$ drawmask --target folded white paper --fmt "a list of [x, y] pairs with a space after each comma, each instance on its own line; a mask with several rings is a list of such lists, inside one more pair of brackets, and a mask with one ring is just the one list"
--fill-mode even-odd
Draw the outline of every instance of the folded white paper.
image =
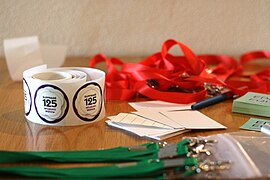
[[181, 124], [178, 123], [175, 119], [171, 119], [165, 116], [165, 115], [158, 111], [154, 111], [144, 110], [143, 111], [131, 112], [145, 118], [147, 118], [153, 121], [163, 124], [165, 124], [170, 127], [177, 129], [177, 128], [180, 129], [185, 128], [185, 126]]
[[145, 117], [141, 117], [135, 114], [129, 113], [120, 113], [112, 119], [113, 122], [118, 124], [127, 125], [142, 126], [146, 126], [159, 128], [168, 129], [173, 129], [173, 128], [166, 125], [167, 124], [158, 123], [158, 122], [147, 119]]
[[23, 74], [24, 71], [32, 67], [33, 67], [44, 64], [43, 61], [41, 54], [38, 38], [36, 36], [32, 37], [29, 37], [12, 39], [8, 39], [4, 40], [4, 48], [7, 65], [11, 78], [15, 81], [22, 80]]
[[160, 113], [165, 115], [168, 118], [174, 121], [183, 126], [187, 129], [225, 129], [226, 127], [210, 118], [203, 114], [198, 111], [174, 111], [172, 112], [160, 112]]
[[[117, 116], [112, 116], [107, 118], [111, 119], [105, 122], [110, 126], [118, 128], [134, 134], [139, 135], [137, 136], [149, 138], [157, 140], [161, 140], [177, 135], [189, 131], [184, 129], [171, 129], [154, 127], [141, 125], [137, 125], [124, 123], [120, 123], [113, 121], [115, 120]], [[147, 119], [146, 119], [146, 120], [150, 121]]]
[[67, 47], [62, 45], [45, 45], [41, 46], [39, 43], [39, 40], [37, 36], [33, 36], [29, 37], [25, 37], [9, 39], [5, 39], [3, 44], [4, 46], [5, 57], [7, 64], [8, 69], [11, 79], [15, 81], [19, 81], [22, 80], [24, 71], [30, 68], [44, 64], [47, 64], [48, 67], [58, 67], [62, 65], [65, 59]]
[[67, 46], [65, 45], [42, 45], [40, 46], [41, 48], [42, 58], [45, 64], [47, 64], [48, 68], [51, 68], [58, 67], [62, 66], [65, 60], [66, 56]]
[[159, 140], [167, 138], [195, 129], [225, 129], [226, 127], [206, 116], [198, 111], [151, 111], [143, 110], [145, 111], [140, 111], [128, 113], [121, 113], [117, 115], [112, 117], [107, 117], [111, 120], [106, 121], [107, 124], [114, 127], [139, 135], [141, 137], [146, 137]]
[[185, 104], [180, 104], [167, 102], [156, 100], [153, 101], [149, 101], [137, 102], [133, 102], [129, 103], [135, 110], [139, 111], [143, 110], [160, 111], [165, 111], [182, 110], [191, 110], [191, 105], [195, 103]]

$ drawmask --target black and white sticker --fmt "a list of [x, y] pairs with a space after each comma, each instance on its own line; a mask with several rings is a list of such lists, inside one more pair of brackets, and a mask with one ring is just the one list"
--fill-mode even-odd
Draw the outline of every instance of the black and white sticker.
[[94, 121], [99, 115], [101, 111], [103, 102], [102, 91], [102, 90], [99, 84], [95, 82], [91, 82], [86, 84], [79, 88], [77, 92], [75, 93], [73, 101], [73, 108], [75, 113], [81, 120], [86, 121]]
[[28, 116], [31, 110], [32, 102], [32, 100], [29, 86], [25, 79], [23, 77], [23, 81], [24, 95], [24, 105], [25, 115]]
[[57, 123], [64, 119], [64, 118], [67, 114], [69, 107], [68, 97], [66, 95], [63, 90], [56, 86], [48, 84], [47, 84], [40, 86], [37, 90], [35, 94], [34, 101], [35, 108], [38, 115], [44, 122], [52, 124], [53, 123]]

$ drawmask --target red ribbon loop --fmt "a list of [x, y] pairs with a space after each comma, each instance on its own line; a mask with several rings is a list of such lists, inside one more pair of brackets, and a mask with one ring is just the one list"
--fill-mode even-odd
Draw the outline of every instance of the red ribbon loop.
[[168, 40], [165, 42], [164, 43], [162, 47], [162, 51], [161, 54], [163, 59], [167, 59], [166, 58], [168, 54], [169, 49], [175, 45], [178, 45], [179, 47], [182, 51], [184, 55], [185, 56], [190, 69], [191, 70], [186, 70], [188, 74], [190, 71], [192, 74], [197, 75], [201, 73], [201, 72], [204, 68], [204, 64], [187, 46], [177, 41], [170, 39], [172, 40]]
[[[136, 64], [122, 62], [120, 59], [114, 58], [108, 59], [105, 55], [99, 54], [93, 57], [89, 63], [90, 67], [94, 67], [101, 62], [105, 62], [107, 66], [106, 83], [106, 98], [112, 100], [128, 100], [138, 93], [153, 99], [177, 103], [189, 103], [199, 101], [207, 97], [207, 92], [204, 87], [205, 83], [209, 83], [220, 86], [227, 87], [236, 94], [242, 95], [249, 91], [268, 93], [270, 90], [270, 84], [268, 81], [270, 74], [270, 67], [266, 68], [260, 72], [247, 77], [243, 73], [244, 64], [259, 58], [266, 58], [270, 59], [270, 52], [264, 51], [256, 51], [247, 53], [242, 55], [239, 63], [235, 58], [224, 55], [195, 55], [192, 50], [183, 43], [173, 40], [167, 40], [162, 46], [161, 51], [148, 57]], [[169, 50], [174, 46], [178, 46], [183, 53], [183, 56], [176, 56], [169, 54]], [[243, 78], [248, 79], [243, 81]]]

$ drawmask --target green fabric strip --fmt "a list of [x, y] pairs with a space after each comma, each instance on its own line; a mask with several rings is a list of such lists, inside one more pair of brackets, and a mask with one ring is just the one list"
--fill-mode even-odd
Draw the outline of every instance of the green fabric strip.
[[164, 166], [162, 161], [151, 161], [142, 161], [134, 163], [126, 163], [118, 165], [107, 166], [89, 167], [65, 168], [53, 168], [34, 166], [25, 166], [3, 167], [0, 168], [0, 173], [3, 175], [16, 175], [24, 177], [47, 178], [55, 178], [59, 179], [68, 178], [123, 178], [132, 178], [153, 177], [153, 176], [157, 177], [161, 177]]
[[185, 139], [183, 140], [177, 144], [177, 154], [180, 156], [186, 155], [187, 154], [189, 150], [188, 151], [188, 146], [187, 146], [190, 142], [190, 140], [189, 139]]
[[[35, 166], [22, 166], [4, 167], [0, 167], [0, 171], [1, 175], [15, 175], [24, 177], [41, 178], [71, 179], [76, 178], [93, 178], [97, 179], [128, 178], [156, 178], [161, 179], [163, 176], [166, 169], [167, 171], [169, 166], [171, 170], [172, 169], [176, 169], [178, 171], [177, 173], [184, 175], [186, 166], [194, 166], [198, 165], [197, 159], [193, 158], [187, 158], [178, 160], [176, 159], [158, 160], [160, 159], [147, 160], [136, 162], [117, 164], [109, 166], [84, 167], [66, 168], [54, 168]], [[163, 162], [166, 161], [166, 164]], [[168, 166], [166, 165], [171, 164]]]
[[139, 161], [145, 159], [157, 159], [157, 153], [159, 150], [159, 145], [156, 143], [149, 143], [141, 145], [147, 148], [143, 150], [131, 150], [127, 147], [118, 147], [110, 149], [100, 150], [76, 151], [31, 151], [27, 152], [13, 151], [0, 151], [0, 163], [9, 163], [22, 162], [41, 161], [64, 162], [112, 162], [135, 161]]
[[[28, 162], [32, 162], [36, 161], [41, 162], [47, 161], [48, 162], [69, 163], [76, 162], [89, 162], [87, 163], [96, 162], [122, 162], [139, 161], [149, 159], [157, 159], [159, 155], [158, 155], [160, 148], [158, 143], [147, 143], [142, 145], [133, 147], [118, 147], [109, 149], [97, 150], [73, 151], [24, 151], [26, 152], [20, 151], [0, 151], [0, 163], [11, 163]], [[169, 153], [168, 156], [169, 157], [174, 154], [178, 156], [185, 156], [188, 152], [188, 148], [189, 140], [185, 139], [177, 143], [177, 149], [173, 150], [175, 152], [172, 152], [164, 147], [164, 152]]]

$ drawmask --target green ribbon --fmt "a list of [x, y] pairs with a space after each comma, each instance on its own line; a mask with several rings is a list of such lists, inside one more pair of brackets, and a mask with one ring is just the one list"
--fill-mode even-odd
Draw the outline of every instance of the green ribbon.
[[41, 161], [64, 162], [111, 162], [134, 161], [138, 161], [144, 159], [157, 159], [157, 153], [159, 150], [159, 145], [156, 143], [148, 143], [143, 145], [139, 148], [134, 149], [127, 147], [118, 147], [110, 149], [98, 150], [73, 151], [23, 151], [25, 152], [17, 151], [0, 151], [0, 163], [9, 163], [24, 162]]
[[[76, 162], [89, 162], [87, 163], [96, 162], [122, 162], [139, 161], [149, 159], [155, 159], [159, 158], [158, 155], [160, 148], [158, 143], [147, 143], [139, 146], [129, 147], [118, 147], [109, 149], [97, 150], [73, 151], [23, 151], [25, 152], [19, 151], [0, 151], [0, 163], [7, 163], [30, 162], [37, 161], [39, 162], [43, 161], [67, 163]], [[177, 143], [176, 156], [183, 156], [188, 153], [188, 149], [187, 145], [189, 144], [189, 140], [186, 139]]]
[[189, 152], [188, 147], [187, 145], [191, 142], [190, 141], [189, 139], [185, 139], [183, 140], [178, 143], [177, 144], [177, 152], [178, 156], [182, 156], [187, 154]]
[[[127, 147], [118, 147], [109, 149], [81, 151], [34, 151], [30, 152], [10, 151], [0, 151], [0, 163], [12, 163], [38, 161], [38, 162], [45, 161], [49, 161], [63, 163], [82, 162], [127, 162], [129, 163], [116, 164], [109, 166], [82, 167], [68, 168], [53, 168], [38, 166], [22, 166], [0, 167], [0, 173], [4, 175], [16, 175], [26, 177], [57, 178], [55, 179], [63, 178], [67, 179], [82, 178], [110, 179], [115, 178], [155, 178], [160, 179], [164, 177], [163, 175], [166, 170], [174, 168], [178, 172], [182, 172], [184, 177], [186, 172], [185, 167], [188, 166], [197, 166], [198, 162], [196, 158], [186, 158], [185, 156], [188, 152], [188, 148], [189, 140], [186, 139], [173, 145], [169, 145], [162, 148], [162, 152], [169, 155], [163, 160], [159, 159], [159, 153], [161, 150], [158, 143], [147, 143], [139, 146]], [[175, 157], [180, 157], [182, 158], [171, 159], [167, 159], [171, 153]]]
[[152, 160], [146, 160], [137, 162], [117, 164], [109, 166], [86, 167], [66, 168], [54, 168], [35, 166], [22, 166], [4, 167], [0, 167], [0, 173], [3, 175], [16, 175], [24, 177], [47, 178], [55, 178], [59, 179], [66, 178], [64, 179], [77, 178], [107, 178], [105, 179], [112, 178], [153, 178], [151, 177], [162, 178], [165, 168], [170, 168], [177, 167], [178, 171], [180, 169], [184, 171], [186, 166], [197, 166], [198, 162], [196, 158], [181, 158], [177, 164], [167, 166], [166, 164], [170, 164], [169, 160], [158, 160], [160, 159]]

